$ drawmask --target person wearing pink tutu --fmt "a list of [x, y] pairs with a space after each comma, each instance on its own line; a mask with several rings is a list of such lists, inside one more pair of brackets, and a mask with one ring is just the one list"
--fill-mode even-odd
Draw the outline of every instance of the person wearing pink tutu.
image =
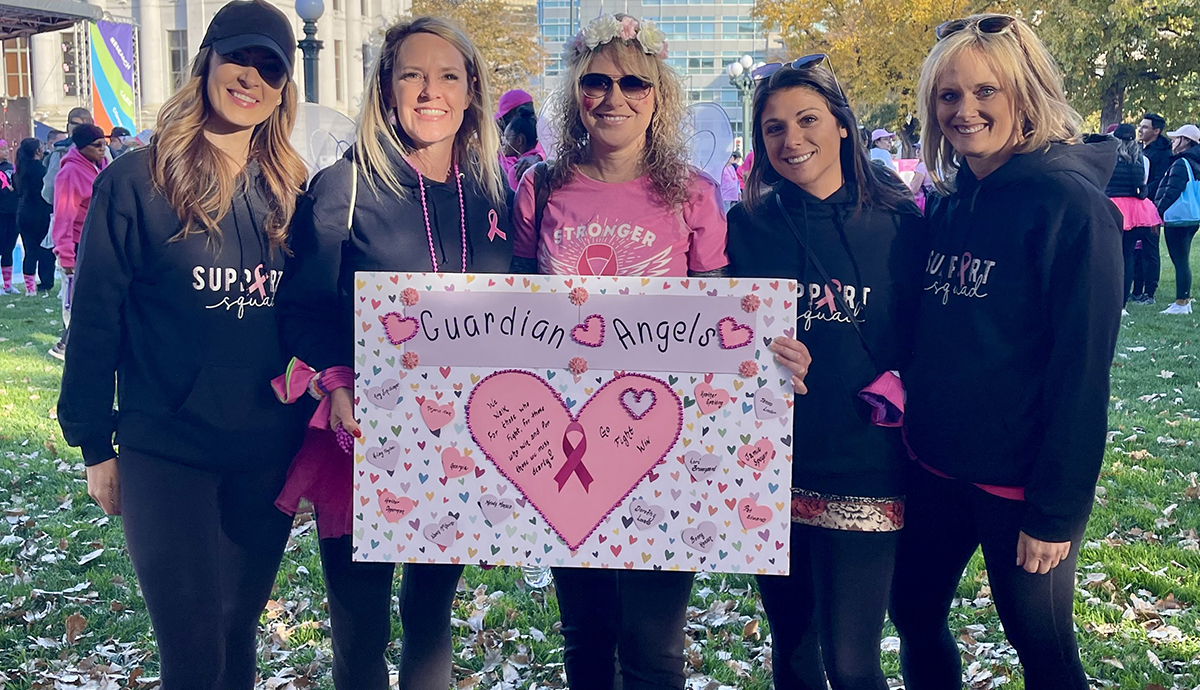
[[1118, 142], [1117, 164], [1105, 190], [1106, 194], [1121, 212], [1123, 217], [1124, 301], [1129, 303], [1134, 277], [1134, 248], [1139, 241], [1157, 246], [1156, 236], [1162, 221], [1153, 202], [1147, 198], [1150, 166], [1136, 137], [1136, 130], [1132, 124], [1120, 124], [1111, 134]]

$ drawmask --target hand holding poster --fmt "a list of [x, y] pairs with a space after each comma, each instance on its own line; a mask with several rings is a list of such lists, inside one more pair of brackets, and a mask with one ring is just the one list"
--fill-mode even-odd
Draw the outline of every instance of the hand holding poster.
[[787, 574], [793, 395], [786, 373], [766, 347], [776, 335], [794, 335], [795, 282], [777, 280], [357, 273], [356, 411], [365, 433], [355, 448], [355, 558], [369, 561], [678, 569]]

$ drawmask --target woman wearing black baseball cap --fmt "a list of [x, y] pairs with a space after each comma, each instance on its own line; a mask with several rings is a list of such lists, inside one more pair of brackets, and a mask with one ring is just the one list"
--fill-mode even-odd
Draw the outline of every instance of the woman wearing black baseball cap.
[[[226, 4], [214, 17], [193, 63], [191, 78], [162, 108], [151, 145], [120, 157], [97, 178], [80, 249], [75, 307], [58, 410], [65, 439], [83, 450], [89, 493], [108, 514], [122, 514], [128, 550], [151, 618], [160, 653], [162, 689], [252, 689], [256, 674], [255, 647], [258, 620], [271, 590], [292, 521], [273, 507], [309, 411], [276, 403], [269, 381], [287, 365], [278, 345], [275, 299], [291, 217], [307, 168], [288, 142], [297, 111], [297, 88], [290, 78], [296, 43], [287, 17], [262, 0], [244, 0]], [[114, 415], [114, 380], [120, 410]]]

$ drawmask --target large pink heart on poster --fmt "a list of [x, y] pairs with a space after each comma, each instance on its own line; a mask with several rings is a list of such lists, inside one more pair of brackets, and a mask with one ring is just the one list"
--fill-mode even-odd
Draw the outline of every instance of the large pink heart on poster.
[[[585, 402], [578, 415], [572, 414], [559, 394], [542, 377], [524, 371], [499, 371], [484, 378], [472, 391], [466, 407], [466, 418], [472, 437], [499, 471], [523, 493], [570, 549], [577, 549], [603, 521], [673, 448], [682, 428], [682, 403], [665, 381], [638, 374], [621, 375], [606, 383]], [[644, 398], [647, 390], [653, 393], [654, 404], [637, 418], [620, 400], [630, 389]], [[585, 475], [591, 479], [585, 489]]]

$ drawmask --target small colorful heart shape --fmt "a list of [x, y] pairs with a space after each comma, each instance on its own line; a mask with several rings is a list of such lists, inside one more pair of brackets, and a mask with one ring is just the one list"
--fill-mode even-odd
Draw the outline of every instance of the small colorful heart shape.
[[446, 478], [451, 479], [456, 478], [470, 474], [475, 468], [475, 463], [473, 459], [459, 451], [458, 447], [447, 447], [442, 451], [441, 458]]
[[769, 439], [763, 438], [753, 445], [742, 445], [737, 452], [739, 464], [762, 473], [776, 453], [774, 447]]
[[420, 406], [421, 415], [423, 420], [431, 431], [437, 431], [444, 427], [454, 419], [455, 413], [452, 401], [440, 406], [433, 398], [418, 399]]
[[732, 316], [726, 316], [718, 321], [718, 333], [721, 349], [735, 349], [749, 345], [753, 342], [754, 331], [752, 327], [738, 323]]
[[417, 506], [418, 502], [404, 496], [398, 497], [388, 489], [377, 490], [378, 501], [382, 515], [387, 522], [392, 523], [398, 522], [407, 515]]
[[770, 507], [764, 505], [760, 505], [752, 498], [747, 497], [740, 500], [737, 504], [737, 511], [744, 529], [749, 530], [757, 529], [769, 523], [773, 516], [773, 512]]
[[366, 450], [365, 457], [368, 463], [386, 471], [394, 471], [400, 456], [401, 450], [400, 444], [393, 440], [389, 440], [380, 447], [371, 447]]
[[[543, 377], [524, 371], [506, 370], [488, 375], [472, 390], [465, 413], [471, 436], [498, 470], [533, 504], [549, 525], [571, 550], [578, 549], [601, 523], [675, 446], [682, 428], [682, 403], [665, 381], [639, 374], [627, 374], [610, 379], [585, 402], [577, 415], [572, 413], [559, 393]], [[631, 390], [637, 402], [648, 402], [639, 418], [621, 400]]]
[[598, 314], [591, 314], [585, 318], [583, 322], [578, 324], [572, 328], [571, 338], [580, 344], [589, 347], [599, 347], [603, 344], [606, 324], [604, 317]]
[[707, 415], [711, 414], [719, 410], [731, 401], [731, 396], [728, 391], [719, 388], [715, 388], [706, 382], [701, 382], [696, 386], [694, 391], [697, 404], [702, 414]]
[[419, 330], [419, 323], [416, 318], [404, 316], [398, 312], [390, 312], [379, 317], [380, 321], [384, 327], [389, 342], [397, 347], [416, 336]]

